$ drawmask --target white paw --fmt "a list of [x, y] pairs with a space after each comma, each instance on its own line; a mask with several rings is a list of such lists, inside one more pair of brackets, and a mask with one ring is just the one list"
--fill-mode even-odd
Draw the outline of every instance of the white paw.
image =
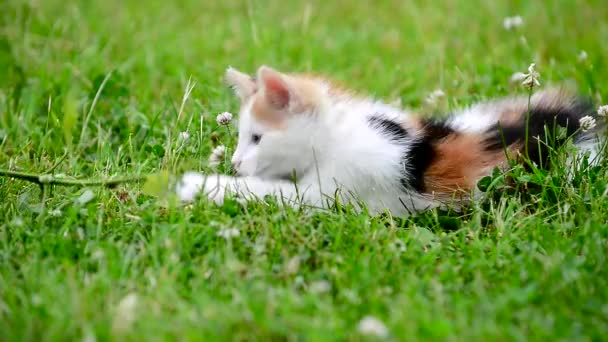
[[176, 189], [176, 193], [179, 199], [185, 202], [192, 202], [201, 191], [212, 201], [218, 204], [222, 204], [224, 199], [227, 184], [230, 177], [219, 175], [205, 175], [194, 172], [187, 172], [177, 184]]
[[195, 200], [196, 195], [200, 192], [205, 181], [204, 175], [194, 172], [188, 172], [183, 175], [181, 180], [177, 183], [176, 188], [176, 193], [179, 199], [185, 202], [191, 202]]

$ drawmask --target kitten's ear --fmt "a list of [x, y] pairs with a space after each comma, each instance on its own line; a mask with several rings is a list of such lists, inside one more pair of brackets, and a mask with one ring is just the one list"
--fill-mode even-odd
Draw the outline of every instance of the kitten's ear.
[[225, 73], [225, 81], [234, 91], [241, 101], [245, 100], [252, 96], [257, 90], [257, 85], [252, 77], [233, 68], [229, 67]]
[[264, 90], [265, 97], [269, 105], [276, 110], [284, 110], [288, 108], [291, 102], [295, 100], [294, 98], [295, 94], [289, 83], [289, 81], [285, 75], [267, 66], [261, 66], [258, 70], [258, 80], [260, 88]]

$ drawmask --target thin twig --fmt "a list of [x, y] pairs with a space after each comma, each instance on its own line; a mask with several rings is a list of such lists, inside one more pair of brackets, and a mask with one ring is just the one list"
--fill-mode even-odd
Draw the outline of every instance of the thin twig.
[[57, 177], [50, 174], [42, 174], [42, 175], [30, 173], [6, 170], [0, 169], [0, 176], [15, 178], [35, 183], [41, 185], [51, 185], [74, 186], [109, 186], [109, 187], [124, 183], [137, 182], [144, 180], [147, 176], [141, 176], [119, 177], [115, 178], [98, 180], [82, 179], [72, 179], [61, 177]]

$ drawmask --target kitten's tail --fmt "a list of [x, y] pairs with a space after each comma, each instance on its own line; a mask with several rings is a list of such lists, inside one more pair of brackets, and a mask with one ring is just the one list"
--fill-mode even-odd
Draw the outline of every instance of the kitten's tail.
[[563, 90], [555, 89], [538, 92], [533, 95], [528, 104], [528, 100], [522, 98], [507, 100], [499, 106], [499, 122], [488, 130], [492, 137], [487, 140], [489, 147], [518, 146], [520, 151], [527, 154], [528, 158], [539, 166], [543, 166], [549, 163], [550, 150], [557, 148], [566, 142], [568, 138], [572, 138], [580, 153], [589, 153], [589, 162], [594, 163], [598, 161], [600, 152], [605, 142], [606, 125], [602, 117], [598, 116], [595, 108], [589, 99], [570, 95]]

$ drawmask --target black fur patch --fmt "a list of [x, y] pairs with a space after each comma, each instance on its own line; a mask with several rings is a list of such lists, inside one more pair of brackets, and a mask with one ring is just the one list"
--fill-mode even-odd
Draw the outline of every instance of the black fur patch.
[[409, 177], [401, 179], [401, 182], [404, 187], [415, 190], [419, 192], [424, 192], [426, 187], [424, 181], [424, 174], [436, 156], [435, 150], [432, 144], [433, 140], [437, 139], [436, 137], [429, 135], [425, 135], [413, 143], [408, 155], [404, 160], [407, 166]]
[[[418, 166], [424, 164], [424, 161], [420, 159], [425, 155], [423, 150], [426, 150], [427, 145], [423, 143], [414, 142], [409, 153], [404, 150], [402, 155], [401, 162], [403, 166], [402, 175], [400, 181], [405, 189], [413, 189], [419, 191], [424, 188], [423, 177], [418, 173], [424, 173], [424, 168]], [[388, 119], [377, 116], [373, 116], [368, 119], [370, 126], [379, 130], [393, 143], [401, 143], [404, 139], [409, 137], [407, 130], [397, 123]]]
[[397, 142], [401, 141], [409, 136], [407, 130], [397, 123], [388, 119], [376, 116], [368, 118], [370, 125], [374, 128], [380, 129], [392, 142]]
[[449, 126], [445, 120], [435, 119], [426, 119], [422, 121], [423, 129], [423, 135], [416, 140], [412, 145], [408, 158], [407, 163], [409, 174], [409, 181], [405, 182], [405, 179], [402, 179], [402, 183], [406, 188], [414, 189], [419, 192], [423, 192], [427, 189], [424, 180], [424, 176], [428, 168], [434, 160], [436, 156], [436, 152], [434, 144], [443, 139], [449, 136], [457, 133], [454, 129]]
[[[424, 192], [426, 188], [424, 181], [424, 174], [435, 158], [436, 152], [433, 144], [451, 134], [456, 133], [453, 129], [449, 127], [445, 121], [435, 120], [429, 120], [422, 121], [423, 127], [423, 135], [419, 136], [411, 143], [409, 151], [402, 155], [403, 175], [400, 181], [403, 187], [407, 190], [414, 190], [418, 192]], [[397, 143], [410, 136], [407, 130], [397, 123], [393, 121], [377, 116], [369, 118], [370, 125], [375, 128], [380, 129], [392, 142]]]
[[[487, 132], [488, 136], [484, 141], [486, 150], [496, 150], [503, 149], [516, 143], [521, 143], [527, 145], [528, 154], [529, 160], [540, 166], [547, 166], [550, 150], [558, 147], [564, 143], [568, 137], [572, 136], [580, 128], [579, 119], [587, 115], [591, 115], [595, 112], [592, 104], [588, 101], [580, 98], [574, 105], [564, 108], [546, 108], [540, 107], [532, 108], [529, 113], [529, 120], [527, 119], [528, 113], [522, 113], [522, 117], [517, 123], [506, 125], [496, 124], [489, 128]], [[526, 122], [528, 121], [528, 139], [526, 144]], [[525, 152], [527, 146], [523, 146], [522, 152]]]
[[422, 123], [425, 134], [430, 141], [437, 141], [442, 139], [456, 132], [452, 128], [448, 126], [446, 121], [443, 121], [435, 119], [424, 119]]

